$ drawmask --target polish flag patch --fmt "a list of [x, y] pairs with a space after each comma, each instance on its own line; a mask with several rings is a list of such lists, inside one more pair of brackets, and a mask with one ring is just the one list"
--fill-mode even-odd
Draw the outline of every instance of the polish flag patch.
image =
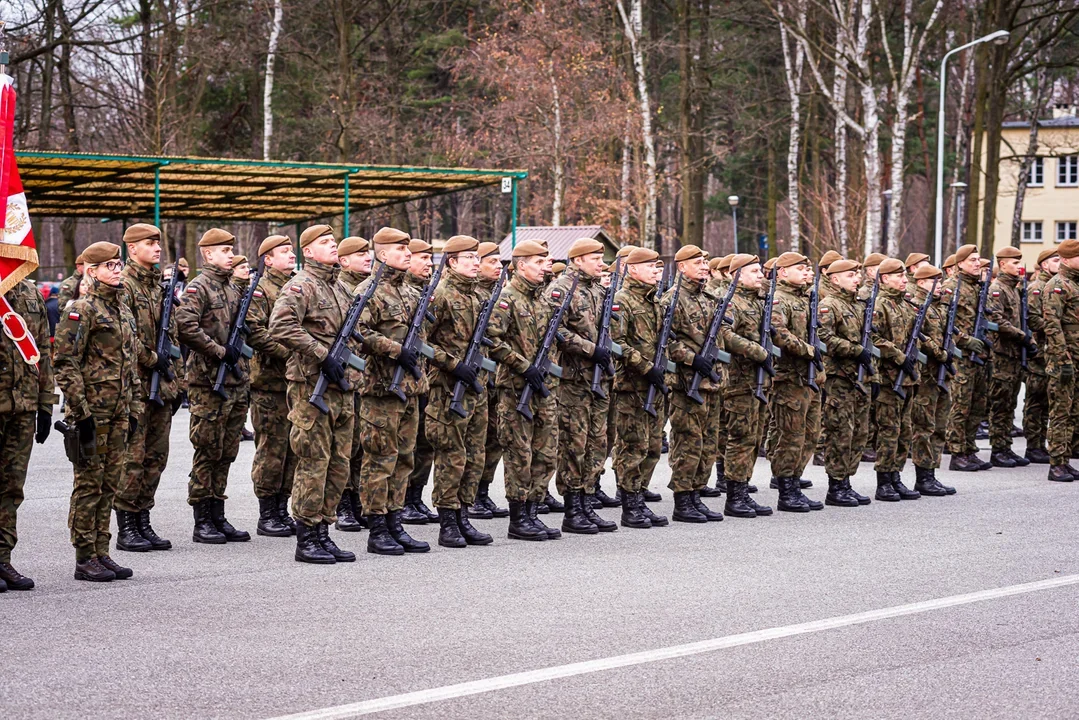
[[507, 301], [501, 300], [500, 300], [498, 304], [499, 308], [505, 310], [509, 308], [509, 304]]
[[256, 290], [253, 292], [253, 296], [259, 298], [264, 297], [264, 294], [260, 291]]
[[1041, 291], [1037, 289], [1035, 289], [1030, 292], [1035, 295], [1040, 295], [1041, 293]]
[[824, 307], [820, 308], [820, 313], [823, 314], [828, 314], [829, 310], [829, 308], [827, 307]]
[[295, 293], [300, 294], [302, 295], [303, 293], [302, 287], [299, 285], [294, 285], [292, 286], [291, 287], [291, 291]]
[[189, 294], [197, 294], [197, 291], [198, 293], [197, 287], [191, 286], [189, 286], [185, 291]]
[[617, 312], [620, 310], [620, 306], [617, 304], [613, 304], [612, 306], [612, 310], [613, 312]]
[[562, 294], [561, 290], [556, 289], [551, 292], [551, 298], [557, 300], [561, 298]]
[[1062, 289], [1058, 287], [1059, 288], [1054, 288], [1053, 291], [1056, 294], [1062, 294]]
[[79, 321], [81, 317], [79, 313], [78, 313], [73, 312], [68, 314], [69, 320], [75, 321]]
[[993, 297], [996, 298], [1000, 296], [1000, 292], [998, 291], [994, 291], [992, 294]]

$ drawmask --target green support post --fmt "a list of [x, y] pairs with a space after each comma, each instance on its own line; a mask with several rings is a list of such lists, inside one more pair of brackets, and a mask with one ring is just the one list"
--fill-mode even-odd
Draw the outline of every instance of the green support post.
[[161, 165], [159, 165], [154, 167], [154, 225], [160, 229], [160, 173]]
[[518, 179], [515, 175], [512, 179], [511, 220], [511, 248], [515, 248], [517, 236], [517, 206], [518, 200], [517, 191]]
[[343, 237], [348, 237], [350, 234], [350, 171], [345, 173], [344, 180], [344, 203], [343, 226]]
[[301, 230], [300, 223], [295, 224], [296, 243], [295, 247], [296, 263], [297, 270], [301, 269], [303, 265], [303, 260], [302, 251], [300, 245], [300, 240]]

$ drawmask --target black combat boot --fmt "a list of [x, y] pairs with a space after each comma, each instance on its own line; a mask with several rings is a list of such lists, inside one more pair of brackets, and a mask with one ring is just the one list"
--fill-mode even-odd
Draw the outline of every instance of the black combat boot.
[[822, 502], [811, 499], [802, 492], [802, 488], [812, 485], [811, 481], [807, 481], [800, 478], [794, 478], [793, 490], [805, 503], [811, 511], [816, 511], [823, 510], [824, 506]]
[[902, 500], [912, 500], [920, 498], [920, 493], [909, 488], [902, 482], [901, 472], [896, 471], [891, 472], [892, 484]]
[[723, 516], [722, 513], [711, 510], [701, 499], [699, 491], [694, 491], [691, 495], [692, 502], [699, 512], [703, 515], [710, 521], [718, 522], [723, 520]]
[[509, 505], [510, 519], [509, 523], [508, 536], [511, 539], [534, 541], [547, 541], [547, 532], [532, 524], [528, 516], [527, 503], [510, 500]]
[[665, 527], [669, 525], [669, 521], [666, 516], [656, 515], [647, 505], [642, 492], [637, 492], [633, 498], [637, 508], [641, 511], [642, 515], [650, 521], [653, 527]]
[[777, 477], [776, 482], [778, 486], [779, 494], [777, 506], [779, 511], [790, 512], [804, 513], [810, 511], [808, 500], [800, 491], [798, 485], [798, 478], [792, 477]]
[[2, 593], [7, 592], [8, 588], [8, 586], [4, 580], [0, 580], [0, 593]]
[[318, 541], [325, 550], [332, 555], [337, 562], [353, 562], [356, 558], [355, 554], [350, 551], [344, 550], [337, 546], [329, 534], [329, 522], [323, 522], [318, 525], [316, 529]]
[[296, 531], [296, 522], [289, 513], [288, 506], [290, 495], [282, 493], [277, 496], [278, 502], [278, 518], [281, 523], [289, 528], [293, 535]]
[[728, 516], [732, 516], [740, 518], [755, 518], [758, 514], [748, 502], [748, 491], [747, 484], [743, 482], [727, 481], [727, 496], [724, 508], [724, 513]]
[[644, 488], [642, 491], [643, 497], [646, 502], [660, 502], [662, 499], [662, 495], [658, 493], [651, 491], [647, 488]]
[[117, 579], [128, 579], [133, 577], [133, 570], [120, 565], [113, 560], [107, 554], [98, 558], [98, 561], [101, 566], [114, 573]]
[[226, 544], [226, 538], [215, 526], [212, 520], [210, 506], [211, 500], [202, 500], [193, 505], [194, 525], [192, 540], [197, 543], [214, 544]]
[[136, 518], [138, 530], [143, 537], [150, 542], [152, 550], [161, 551], [169, 550], [173, 547], [171, 541], [161, 537], [156, 533], [150, 522], [150, 509], [144, 509], [138, 513]]
[[721, 496], [726, 490], [726, 485], [724, 473], [724, 464], [722, 458], [716, 461], [716, 485], [714, 488], [707, 485], [699, 490], [701, 497], [709, 498]]
[[813, 487], [812, 481], [808, 480], [798, 477], [796, 487], [800, 489], [805, 489]]
[[[564, 512], [565, 508], [564, 504], [551, 494], [549, 490], [548, 490], [542, 503], [547, 509], [547, 513], [555, 513]], [[538, 507], [538, 511], [542, 512]]]
[[470, 523], [467, 512], [461, 508], [454, 510], [458, 527], [467, 544], [470, 545], [487, 545], [493, 543], [493, 538], [490, 534], [484, 533], [478, 530]]
[[467, 544], [457, 524], [457, 517], [452, 508], [443, 508], [439, 507], [438, 511], [440, 530], [438, 540], [440, 546], [451, 548], [465, 548]]
[[878, 501], [893, 502], [897, 502], [901, 499], [892, 482], [891, 473], [889, 472], [877, 471], [877, 490], [875, 496]]
[[779, 490], [781, 489], [778, 477], [772, 476], [770, 479], [769, 488], [772, 489]]
[[858, 500], [847, 493], [843, 480], [830, 477], [828, 479], [828, 490], [826, 497], [825, 503], [832, 506], [847, 507], [859, 507]]
[[315, 564], [335, 564], [336, 558], [324, 548], [318, 538], [318, 529], [298, 521], [296, 532], [297, 543], [294, 557], [296, 561]]
[[1025, 467], [1030, 465], [1032, 463], [1027, 458], [1017, 455], [1011, 448], [1007, 448], [1004, 452], [1014, 462], [1017, 467]]
[[0, 585], [6, 585], [8, 589], [19, 591], [27, 591], [33, 589], [35, 585], [32, 579], [21, 574], [9, 563], [4, 562], [0, 564]]
[[695, 523], [708, 523], [708, 518], [698, 510], [693, 500], [693, 491], [686, 491], [684, 492], [675, 492], [674, 497], [674, 505], [673, 520], [678, 522]]
[[148, 552], [152, 550], [152, 544], [139, 533], [137, 525], [137, 513], [116, 509], [116, 513], [118, 530], [116, 540], [116, 549], [132, 552]]
[[600, 532], [613, 532], [617, 530], [617, 523], [609, 521], [598, 515], [593, 507], [588, 503], [582, 502], [581, 509], [586, 519], [597, 527]]
[[743, 498], [745, 504], [752, 508], [758, 517], [769, 516], [773, 514], [773, 508], [769, 506], [760, 505], [751, 496], [756, 490], [752, 484], [746, 483], [746, 492]]
[[610, 496], [603, 490], [599, 479], [597, 478], [594, 497], [601, 502], [602, 507], [620, 507], [620, 502]]
[[403, 528], [400, 517], [400, 511], [389, 511], [386, 516], [386, 525], [389, 532], [392, 537], [397, 543], [403, 547], [406, 553], [427, 553], [430, 549], [430, 545], [426, 542], [413, 539]]
[[945, 485], [938, 480], [935, 475], [935, 469], [930, 469], [929, 472], [933, 478], [933, 482], [939, 487], [944, 490], [946, 495], [954, 495], [958, 492], [954, 487]]
[[981, 461], [975, 456], [971, 456], [964, 453], [962, 454], [952, 454], [949, 464], [949, 471], [974, 472], [981, 470]]
[[877, 455], [875, 449], [866, 449], [863, 450], [861, 462], [864, 463], [875, 463], [877, 459]]
[[588, 519], [584, 512], [583, 495], [581, 491], [567, 491], [564, 497], [564, 516], [561, 527], [565, 533], [593, 535], [599, 533], [599, 528]]
[[385, 515], [368, 515], [367, 520], [369, 531], [367, 547], [367, 553], [398, 556], [404, 554], [404, 549], [390, 534], [387, 527]]
[[289, 537], [294, 533], [290, 528], [282, 523], [278, 517], [278, 505], [276, 497], [259, 498], [259, 518], [256, 528], [257, 535], [272, 537]]
[[853, 489], [850, 483], [850, 478], [846, 477], [843, 481], [846, 492], [852, 497], [861, 505], [868, 505], [872, 503], [870, 498], [859, 493]]
[[366, 517], [363, 513], [362, 503], [360, 493], [358, 490], [346, 490], [351, 498], [354, 517], [361, 528], [364, 529], [368, 528]]
[[652, 523], [637, 506], [637, 494], [620, 490], [622, 509], [620, 523], [623, 527], [627, 527], [637, 529], [648, 529], [652, 527]]
[[338, 531], [347, 532], [358, 532], [363, 529], [355, 514], [351, 493], [346, 490], [342, 495], [336, 510], [336, 518], [335, 527]]
[[407, 486], [403, 507], [399, 512], [400, 516], [400, 521], [404, 524], [415, 525], [428, 524], [428, 519], [426, 513], [421, 512], [415, 505], [415, 500], [418, 488]]
[[748, 483], [747, 487], [748, 493], [753, 494], [757, 493], [758, 491], [758, 487], [751, 483]]
[[939, 497], [947, 495], [946, 489], [937, 482], [931, 469], [915, 466], [916, 474], [915, 490], [923, 495], [928, 496]]
[[210, 500], [211, 518], [214, 525], [221, 534], [223, 534], [228, 542], [245, 542], [250, 540], [250, 536], [248, 532], [236, 529], [227, 519], [224, 512], [224, 499], [214, 499]]
[[82, 562], [76, 562], [74, 574], [74, 579], [78, 580], [94, 582], [109, 582], [116, 579], [116, 574], [110, 570], [101, 565], [97, 558], [91, 558]]
[[509, 512], [507, 508], [499, 507], [489, 495], [489, 487], [485, 494], [483, 502], [484, 506], [489, 510], [495, 518], [504, 518], [509, 517]]
[[1076, 478], [1068, 469], [1068, 465], [1051, 465], [1048, 474], [1048, 480], [1056, 482], [1073, 482]]
[[826, 463], [825, 464], [824, 458], [822, 453], [818, 452], [813, 454], [812, 461], [812, 465], [819, 467], [824, 467]]
[[1016, 467], [1015, 461], [1011, 459], [1006, 451], [992, 450], [991, 455], [990, 462], [993, 467], [1012, 468]]
[[488, 487], [487, 483], [481, 483], [478, 487], [475, 501], [467, 510], [468, 517], [475, 519], [492, 519], [495, 517], [493, 512], [486, 502], [489, 499], [487, 495]]
[[435, 522], [439, 520], [439, 515], [426, 505], [423, 499], [424, 485], [419, 485], [414, 489], [413, 502], [413, 506], [415, 510], [425, 516], [428, 522]]
[[969, 454], [971, 458], [975, 461], [979, 463], [979, 470], [989, 470], [993, 468], [992, 462], [982, 461], [977, 454], [977, 449], [973, 449]]
[[540, 503], [529, 501], [526, 505], [529, 520], [531, 521], [532, 525], [546, 533], [549, 540], [561, 539], [561, 530], [549, 527], [538, 518], [538, 507], [547, 503]]
[[1044, 448], [1036, 447], [1032, 448], [1028, 447], [1024, 455], [1029, 462], [1035, 464], [1051, 464], [1051, 458]]

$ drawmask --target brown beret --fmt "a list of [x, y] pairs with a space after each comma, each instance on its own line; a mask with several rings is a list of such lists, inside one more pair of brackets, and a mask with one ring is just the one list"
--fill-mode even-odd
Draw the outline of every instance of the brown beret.
[[103, 240], [92, 244], [85, 249], [82, 254], [83, 262], [89, 265], [94, 265], [118, 258], [120, 255], [120, 246]]
[[240, 265], [249, 262], [247, 257], [243, 255], [234, 255], [232, 261], [232, 268], [234, 269]]
[[604, 250], [604, 245], [599, 241], [589, 238], [582, 238], [576, 240], [571, 246], [567, 254], [567, 258], [571, 259], [594, 253], [602, 253]]
[[711, 271], [715, 271], [719, 269], [719, 265], [724, 258], [729, 256], [724, 256], [722, 257], [718, 257], [712, 258], [709, 262], [709, 268]]
[[996, 252], [995, 257], [998, 259], [1019, 258], [1023, 257], [1021, 251], [1015, 247], [1010, 245], [1002, 248]]
[[357, 253], [363, 253], [370, 250], [370, 243], [366, 239], [356, 236], [351, 236], [342, 240], [338, 245], [337, 249], [339, 258]]
[[76, 258], [75, 263], [78, 264], [84, 264], [84, 258], [82, 254], [80, 253]]
[[411, 237], [406, 233], [396, 229], [387, 227], [384, 227], [377, 231], [371, 240], [373, 245], [383, 245], [400, 244], [407, 245]]
[[956, 258], [955, 254], [950, 254], [945, 260], [943, 264], [943, 268], [946, 269], [952, 267], [956, 264]]
[[539, 256], [547, 256], [548, 252], [546, 248], [537, 241], [527, 240], [517, 244], [513, 249], [512, 257], [517, 258]]
[[630, 244], [629, 245], [625, 245], [619, 249], [616, 255], [617, 258], [622, 258], [626, 257], [635, 250], [638, 246]]
[[1079, 257], [1079, 240], [1066, 240], [1057, 247], [1057, 252], [1062, 259], [1067, 259]]
[[736, 254], [732, 253], [723, 257], [719, 259], [717, 267], [720, 271], [729, 272], [731, 263]]
[[681, 262], [691, 260], [703, 256], [703, 252], [702, 249], [695, 245], [686, 245], [679, 249], [675, 256], [675, 262]]
[[258, 256], [260, 257], [283, 245], [291, 245], [291, 239], [283, 235], [271, 235], [262, 241], [258, 250]]
[[645, 263], [653, 263], [659, 259], [659, 253], [650, 249], [638, 247], [633, 247], [627, 257], [626, 262], [631, 265]]
[[420, 239], [414, 239], [409, 240], [408, 247], [410, 252], [414, 254], [427, 253], [432, 253], [433, 249], [432, 245]]
[[914, 278], [916, 280], [930, 279], [942, 276], [942, 271], [933, 265], [925, 265], [920, 267], [915, 271]]
[[818, 264], [819, 267], [826, 268], [836, 261], [842, 259], [842, 255], [834, 250], [829, 250], [823, 254]]
[[1057, 248], [1051, 248], [1044, 250], [1038, 255], [1037, 260], [1037, 264], [1041, 264], [1047, 260], [1058, 254]]
[[142, 240], [156, 237], [160, 238], [161, 234], [160, 230], [156, 226], [145, 223], [136, 223], [125, 230], [123, 237], [123, 242], [128, 243], [133, 243]]
[[489, 242], [483, 242], [479, 244], [477, 252], [480, 258], [482, 259], [499, 252], [499, 246], [497, 243]]
[[301, 248], [305, 248], [317, 240], [328, 235], [333, 236], [333, 231], [330, 225], [322, 224], [316, 224], [305, 229], [300, 236], [300, 244]]
[[841, 258], [833, 261], [822, 271], [828, 276], [847, 271], [856, 270], [861, 266], [857, 261]]
[[744, 253], [734, 254], [735, 255], [727, 256], [730, 258], [728, 267], [730, 272], [732, 273], [754, 263], [759, 263], [760, 261], [759, 256]]
[[476, 250], [479, 246], [479, 241], [472, 237], [465, 235], [456, 235], [448, 239], [443, 249], [443, 253], [456, 253]]
[[783, 268], [788, 268], [800, 264], [808, 263], [808, 258], [801, 254], [793, 251], [783, 252], [777, 259], [776, 267]]
[[565, 271], [567, 266], [564, 262], [556, 262], [552, 264], [551, 271], [553, 275], [559, 275]]
[[877, 267], [887, 256], [880, 253], [872, 253], [866, 257], [862, 262], [863, 267]]
[[235, 241], [235, 237], [230, 233], [222, 229], [216, 228], [211, 228], [203, 234], [198, 244], [199, 247], [211, 247], [218, 246], [233, 245]]
[[967, 259], [971, 254], [977, 251], [976, 245], [971, 244], [967, 244], [958, 248], [955, 254], [956, 264], [961, 263]]
[[906, 269], [903, 262], [896, 258], [887, 258], [879, 264], [878, 271], [878, 275], [884, 275], [902, 272]]
[[989, 258], [981, 257], [979, 259], [979, 264], [981, 268], [986, 268], [991, 264], [991, 260]]
[[777, 258], [772, 258], [767, 260], [764, 265], [764, 269], [768, 271], [772, 270], [776, 264]]
[[922, 253], [909, 253], [903, 264], [907, 268], [909, 268], [917, 263], [925, 260], [929, 260], [929, 255]]

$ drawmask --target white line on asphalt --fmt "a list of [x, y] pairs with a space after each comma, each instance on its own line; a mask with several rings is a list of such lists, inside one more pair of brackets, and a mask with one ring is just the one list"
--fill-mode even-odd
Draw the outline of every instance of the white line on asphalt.
[[1009, 586], [791, 625], [766, 629], [702, 641], [506, 675], [358, 702], [279, 717], [271, 720], [336, 720], [447, 700], [563, 678], [717, 651], [723, 649], [909, 615], [1044, 590], [1079, 584], [1079, 575], [1068, 575], [1041, 581]]

